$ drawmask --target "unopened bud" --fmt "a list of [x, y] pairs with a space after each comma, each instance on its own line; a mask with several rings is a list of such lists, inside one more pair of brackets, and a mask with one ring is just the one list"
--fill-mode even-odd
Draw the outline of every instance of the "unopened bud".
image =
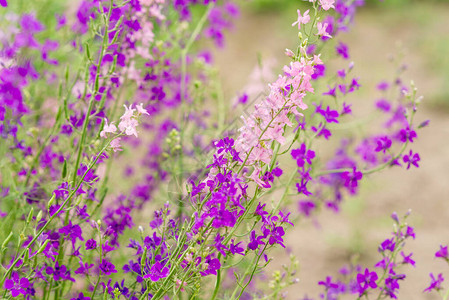
[[33, 217], [34, 209], [32, 206], [31, 209], [28, 215], [27, 220], [27, 221], [25, 222], [30, 223]]
[[38, 223], [42, 218], [42, 210], [40, 210], [36, 217], [36, 222]]
[[11, 231], [7, 238], [3, 241], [1, 248], [3, 249], [7, 247], [7, 245], [12, 238], [13, 236], [13, 232]]
[[295, 56], [295, 55], [292, 50], [288, 49], [285, 49], [285, 52], [286, 56], [291, 57], [289, 58], [294, 58]]
[[54, 193], [48, 202], [47, 207], [48, 210], [53, 204], [56, 196]]
[[39, 249], [38, 252], [38, 254], [42, 253], [46, 248], [48, 244], [50, 241], [48, 238], [46, 241], [45, 239], [45, 241]]

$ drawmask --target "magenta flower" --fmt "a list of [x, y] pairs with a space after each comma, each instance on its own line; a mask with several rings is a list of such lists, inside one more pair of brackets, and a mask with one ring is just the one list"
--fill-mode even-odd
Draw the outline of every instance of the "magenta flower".
[[312, 164], [312, 160], [315, 156], [315, 152], [312, 150], [307, 150], [306, 147], [305, 143], [303, 143], [300, 148], [291, 150], [291, 154], [292, 156], [297, 162], [298, 167], [303, 167], [306, 161], [308, 164]]
[[91, 298], [87, 296], [83, 296], [85, 295], [81, 292], [76, 298], [74, 297], [75, 298], [71, 298], [71, 300], [90, 300]]
[[407, 164], [407, 169], [409, 169], [412, 164], [416, 167], [418, 168], [419, 166], [418, 162], [420, 161], [420, 157], [418, 153], [414, 153], [414, 155], [411, 149], [409, 153], [409, 154], [403, 156], [403, 162]]
[[109, 275], [113, 273], [117, 273], [117, 270], [115, 269], [115, 265], [110, 262], [106, 260], [103, 260], [101, 264], [99, 265], [99, 269], [101, 270], [104, 275]]
[[375, 150], [376, 152], [380, 152], [381, 150], [384, 154], [386, 151], [386, 150], [390, 148], [392, 144], [392, 143], [391, 139], [387, 136], [386, 136], [379, 138], [377, 141], [377, 147]]
[[358, 185], [358, 181], [360, 181], [362, 179], [363, 175], [363, 173], [359, 171], [356, 170], [356, 167], [353, 167], [353, 171], [351, 172], [347, 171], [342, 173], [342, 177], [345, 181], [344, 185], [347, 187], [350, 193], [353, 194], [356, 192]]
[[168, 267], [164, 267], [161, 263], [157, 261], [151, 268], [149, 274], [145, 275], [144, 278], [150, 278], [152, 282], [157, 282], [159, 279], [167, 277], [169, 273], [169, 269]]
[[377, 286], [376, 280], [378, 279], [378, 276], [376, 272], [370, 272], [368, 268], [366, 268], [364, 272], [365, 273], [361, 273], [357, 274], [357, 276], [358, 290], [360, 295], [364, 294], [365, 291], [370, 288], [374, 289], [378, 287]]
[[438, 276], [436, 279], [433, 274], [434, 273], [430, 273], [431, 281], [430, 285], [423, 291], [425, 292], [429, 292], [433, 290], [439, 291], [441, 288], [441, 284], [444, 280], [442, 273], [438, 274]]
[[345, 59], [349, 59], [348, 49], [347, 45], [341, 42], [340, 42], [338, 46], [336, 46], [336, 50], [337, 54], [341, 56], [341, 57]]
[[7, 279], [4, 284], [4, 288], [11, 291], [12, 296], [15, 297], [19, 296], [20, 294], [25, 295], [26, 293], [26, 289], [30, 286], [29, 281], [26, 277], [20, 278], [18, 274], [19, 273], [13, 273], [11, 279]]
[[410, 264], [415, 267], [415, 262], [411, 257], [413, 253], [408, 254], [410, 255], [405, 255], [403, 251], [400, 252], [402, 253], [400, 253], [403, 258], [403, 259], [402, 263], [405, 264]]
[[0, 0], [0, 5], [3, 7], [7, 7], [8, 5], [8, 4], [6, 0]]
[[444, 248], [441, 244], [440, 246], [440, 250], [435, 253], [435, 257], [440, 258], [447, 259], [445, 260], [449, 259], [448, 248], [448, 246], [444, 246]]

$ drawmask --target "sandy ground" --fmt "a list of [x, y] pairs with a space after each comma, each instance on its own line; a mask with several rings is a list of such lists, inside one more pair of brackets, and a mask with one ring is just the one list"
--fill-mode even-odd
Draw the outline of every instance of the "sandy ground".
[[[389, 54], [395, 53], [399, 43], [405, 51], [405, 61], [410, 64], [405, 78], [413, 78], [425, 100], [417, 116], [418, 120], [431, 119], [430, 126], [419, 133], [419, 139], [412, 147], [421, 154], [421, 168], [412, 170], [392, 169], [370, 176], [363, 184], [360, 195], [347, 201], [341, 213], [323, 212], [313, 220], [304, 220], [286, 234], [289, 252], [297, 256], [300, 263], [299, 283], [288, 289], [287, 299], [301, 299], [303, 295], [317, 296], [321, 290], [317, 283], [328, 275], [337, 275], [339, 268], [346, 264], [358, 252], [360, 264], [370, 267], [381, 258], [376, 250], [379, 243], [389, 236], [393, 223], [388, 217], [394, 210], [403, 215], [410, 208], [413, 212], [409, 222], [415, 227], [417, 239], [406, 246], [406, 253], [412, 252], [417, 263], [416, 268], [404, 267], [407, 277], [401, 284], [399, 299], [438, 299], [437, 294], [422, 294], [430, 281], [428, 273], [441, 271], [449, 277], [449, 266], [433, 258], [439, 244], [449, 244], [449, 111], [446, 105], [449, 101], [443, 89], [448, 81], [441, 69], [446, 63], [444, 56], [438, 61], [432, 51], [445, 45], [438, 42], [449, 37], [448, 20], [449, 6], [424, 4], [406, 11], [394, 10], [364, 10], [358, 15], [355, 25], [350, 34], [344, 34], [341, 38], [350, 45], [351, 59], [356, 63], [356, 71], [363, 85], [353, 102], [354, 111], [362, 113], [369, 111], [377, 95], [374, 88], [378, 81], [391, 77], [392, 72], [387, 58]], [[257, 52], [266, 60], [276, 58], [278, 67], [275, 72], [279, 72], [281, 64], [286, 61], [282, 55], [285, 48], [294, 46], [297, 41], [295, 32], [289, 25], [295, 17], [294, 10], [290, 19], [273, 14], [256, 15], [244, 12], [236, 24], [234, 32], [228, 35], [226, 49], [216, 52], [216, 61], [222, 77], [227, 99], [232, 98], [243, 86], [257, 61]], [[283, 251], [274, 253], [273, 269], [288, 261]]]

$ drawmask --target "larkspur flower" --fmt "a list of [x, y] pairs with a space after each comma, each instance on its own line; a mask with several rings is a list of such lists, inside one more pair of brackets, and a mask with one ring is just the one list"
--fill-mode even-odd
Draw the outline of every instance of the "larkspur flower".
[[384, 136], [377, 139], [377, 146], [375, 150], [376, 152], [380, 152], [381, 151], [384, 153], [391, 147], [392, 143], [391, 139], [387, 136]]
[[318, 22], [317, 23], [317, 27], [318, 31], [317, 35], [320, 36], [329, 38], [333, 38], [332, 37], [326, 30], [328, 26], [328, 23]]
[[108, 261], [109, 260], [104, 259], [103, 260], [99, 265], [99, 269], [101, 270], [104, 275], [109, 275], [113, 273], [117, 273], [117, 270], [115, 269], [115, 265]]
[[416, 263], [415, 262], [411, 257], [413, 254], [413, 253], [408, 254], [410, 255], [405, 255], [403, 251], [400, 252], [402, 253], [400, 253], [403, 258], [402, 264], [403, 263], [404, 264], [409, 264], [413, 266], [415, 266]]
[[149, 278], [152, 280], [150, 281], [156, 282], [163, 278], [165, 278], [167, 277], [169, 273], [169, 269], [167, 266], [163, 266], [161, 263], [157, 261], [152, 266], [148, 274], [143, 277], [145, 278]]
[[12, 297], [16, 297], [20, 295], [20, 294], [25, 295], [26, 295], [26, 290], [30, 284], [28, 278], [24, 277], [20, 278], [19, 274], [16, 272], [14, 272], [11, 277], [11, 278], [6, 280], [4, 284], [5, 289], [10, 291], [12, 296]]
[[336, 51], [338, 55], [345, 59], [349, 59], [348, 49], [347, 45], [342, 42], [338, 42], [340, 43], [336, 46]]
[[104, 138], [107, 138], [106, 133], [112, 133], [112, 134], [116, 133], [117, 129], [117, 127], [111, 121], [111, 124], [108, 124], [108, 121], [105, 117], [104, 122], [105, 120], [105, 124], [102, 131], [100, 132], [100, 136]]
[[448, 246], [444, 246], [440, 245], [440, 249], [435, 253], [435, 257], [440, 258], [442, 258], [446, 260], [449, 260]]
[[361, 273], [357, 274], [357, 281], [359, 294], [360, 296], [364, 294], [366, 290], [370, 288], [374, 289], [378, 287], [377, 286], [376, 280], [378, 279], [378, 276], [376, 272], [370, 272], [368, 268], [366, 268], [364, 272], [365, 273]]
[[432, 272], [429, 275], [431, 279], [431, 283], [430, 284], [424, 291], [425, 292], [429, 292], [433, 290], [434, 290], [438, 291], [442, 289], [441, 285], [444, 280], [445, 280], [442, 274], [443, 273], [439, 273], [436, 279]]
[[321, 6], [324, 10], [328, 10], [332, 8], [335, 8], [334, 4], [335, 2], [335, 0], [319, 0], [319, 2]]
[[301, 28], [301, 24], [306, 24], [310, 21], [309, 10], [305, 11], [305, 12], [302, 16], [300, 11], [298, 8], [297, 12], [298, 16], [297, 22], [296, 20], [293, 24], [292, 22], [292, 26], [298, 25], [298, 30], [302, 29]]
[[403, 158], [403, 162], [407, 164], [407, 169], [409, 169], [412, 164], [416, 167], [418, 168], [419, 166], [418, 162], [420, 161], [420, 157], [418, 153], [413, 153], [411, 149], [409, 153], [409, 154], [404, 155]]
[[348, 188], [349, 192], [353, 194], [356, 192], [358, 186], [358, 182], [363, 178], [363, 173], [359, 171], [357, 171], [356, 167], [353, 167], [353, 171], [351, 172], [346, 171], [342, 173], [342, 176], [345, 181], [344, 185]]

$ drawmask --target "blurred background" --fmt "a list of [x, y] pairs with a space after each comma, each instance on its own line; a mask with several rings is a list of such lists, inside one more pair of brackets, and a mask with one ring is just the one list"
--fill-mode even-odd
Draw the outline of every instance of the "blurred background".
[[[449, 277], [449, 266], [433, 257], [440, 244], [449, 244], [449, 1], [373, 0], [360, 9], [349, 32], [339, 35], [338, 39], [348, 44], [351, 61], [355, 63], [354, 72], [360, 79], [361, 89], [350, 99], [355, 116], [365, 117], [374, 111], [374, 102], [380, 96], [375, 87], [380, 81], [394, 79], [395, 69], [390, 58], [400, 56], [407, 69], [402, 80], [407, 83], [413, 80], [424, 99], [417, 114], [418, 122], [430, 119], [430, 126], [418, 132], [418, 139], [411, 147], [421, 155], [420, 168], [407, 170], [398, 168], [389, 169], [367, 177], [358, 196], [348, 199], [339, 214], [324, 210], [318, 217], [301, 220], [296, 227], [287, 232], [287, 253], [295, 255], [299, 261], [299, 283], [288, 289], [287, 299], [302, 299], [306, 294], [314, 298], [324, 289], [316, 283], [329, 275], [337, 276], [339, 269], [352, 261], [356, 261], [365, 267], [371, 268], [381, 257], [377, 250], [378, 245], [391, 235], [393, 222], [389, 217], [395, 210], [401, 217], [411, 208], [412, 214], [408, 222], [415, 227], [416, 239], [406, 246], [405, 253], [413, 252], [417, 267], [406, 266], [402, 269], [408, 276], [402, 283], [398, 299], [439, 299], [438, 295], [421, 293], [430, 283], [429, 272], [442, 273]], [[249, 90], [257, 90], [274, 79], [288, 60], [283, 54], [286, 47], [294, 49], [298, 43], [297, 28], [292, 28], [290, 24], [296, 20], [296, 9], [303, 7], [304, 2], [297, 0], [257, 0], [245, 3], [232, 31], [227, 34], [224, 48], [215, 51], [214, 55], [225, 94], [225, 99], [234, 99]], [[273, 254], [274, 260], [266, 274], [270, 280], [270, 272], [289, 262], [288, 254], [280, 250]], [[338, 138], [332, 136], [328, 144], [338, 144]], [[298, 210], [294, 204], [289, 208], [294, 214]], [[326, 154], [325, 148], [316, 150]]]

